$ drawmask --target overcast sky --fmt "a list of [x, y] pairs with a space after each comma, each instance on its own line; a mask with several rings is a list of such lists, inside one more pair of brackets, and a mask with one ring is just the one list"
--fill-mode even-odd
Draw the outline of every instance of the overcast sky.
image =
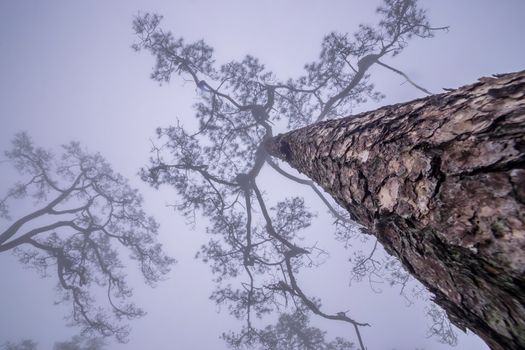
[[[163, 87], [148, 78], [155, 60], [146, 53], [135, 53], [130, 47], [135, 40], [131, 26], [132, 17], [139, 12], [151, 11], [164, 15], [164, 26], [189, 40], [204, 39], [214, 48], [219, 64], [252, 53], [283, 79], [301, 74], [303, 65], [316, 59], [322, 37], [330, 31], [353, 32], [359, 23], [374, 23], [378, 1], [337, 0], [150, 0], [80, 1], [0, 0], [0, 150], [6, 150], [15, 132], [27, 130], [38, 145], [51, 148], [75, 139], [91, 151], [99, 151], [144, 194], [147, 210], [161, 222], [161, 239], [167, 251], [179, 261], [167, 280], [154, 289], [144, 287], [133, 268], [128, 272], [136, 287], [134, 300], [148, 311], [148, 316], [132, 323], [133, 330], [128, 345], [110, 345], [111, 349], [201, 350], [226, 348], [218, 338], [222, 332], [240, 327], [226, 312], [218, 313], [218, 309], [208, 298], [213, 288], [208, 267], [192, 257], [206, 238], [204, 220], [191, 230], [180, 216], [165, 205], [176, 200], [174, 192], [167, 188], [155, 191], [140, 182], [135, 173], [146, 163], [155, 127], [171, 125], [177, 117], [191, 126], [192, 105], [196, 100], [194, 86], [176, 81]], [[525, 0], [430, 0], [420, 2], [427, 9], [432, 25], [450, 25], [450, 31], [427, 40], [414, 40], [400, 56], [385, 62], [405, 71], [419, 84], [433, 92], [474, 82], [481, 76], [524, 69]], [[423, 303], [408, 307], [398, 292], [385, 287], [380, 295], [372, 292], [367, 284], [348, 286], [348, 253], [328, 241], [325, 245], [333, 251], [332, 259], [318, 271], [300, 275], [309, 294], [320, 296], [330, 310], [352, 309], [352, 315], [374, 325], [362, 332], [369, 349], [448, 349], [427, 336]], [[69, 305], [54, 306], [56, 277], [41, 280], [34, 271], [25, 269], [8, 253], [1, 253], [0, 261], [0, 342], [28, 338], [38, 341], [42, 349], [50, 349], [53, 342], [67, 339], [78, 331], [64, 326]], [[356, 112], [422, 97], [421, 92], [404, 83], [402, 78], [377, 66], [371, 70], [372, 80], [387, 97], [378, 104], [371, 102], [359, 107]], [[310, 204], [322, 216], [311, 231], [325, 240], [331, 220], [322, 217], [324, 210], [318, 202]], [[4, 192], [15, 180], [6, 163], [0, 163], [0, 192]], [[483, 343], [474, 336], [462, 335], [457, 349], [484, 349]], [[342, 325], [318, 321], [330, 334], [347, 335], [353, 340], [353, 332]], [[264, 173], [266, 184], [273, 182], [271, 175]], [[301, 190], [284, 184], [290, 192]], [[266, 191], [280, 189], [276, 183]], [[0, 221], [1, 229], [9, 223]]]

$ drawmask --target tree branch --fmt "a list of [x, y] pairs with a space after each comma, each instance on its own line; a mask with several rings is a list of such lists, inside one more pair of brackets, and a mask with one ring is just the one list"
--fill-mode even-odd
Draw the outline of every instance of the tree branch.
[[382, 66], [388, 69], [393, 71], [398, 74], [404, 77], [406, 80], [408, 82], [416, 88], [428, 95], [432, 95], [432, 93], [424, 88], [420, 86], [411, 80], [406, 74], [401, 71], [382, 62], [378, 61], [376, 61], [377, 64]]

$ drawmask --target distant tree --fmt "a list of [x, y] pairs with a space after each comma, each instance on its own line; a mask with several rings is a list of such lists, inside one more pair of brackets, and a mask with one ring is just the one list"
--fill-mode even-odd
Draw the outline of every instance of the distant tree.
[[436, 304], [433, 303], [428, 306], [426, 311], [429, 318], [432, 322], [427, 332], [427, 337], [434, 337], [438, 339], [438, 341], [444, 344], [448, 344], [454, 346], [458, 343], [457, 335], [454, 331], [451, 323], [445, 311]]
[[[351, 324], [356, 331], [360, 347], [365, 349], [358, 329], [369, 324], [354, 319], [344, 312], [328, 313], [301, 287], [296, 275], [301, 268], [318, 265], [323, 251], [315, 245], [300, 246], [301, 232], [310, 225], [313, 216], [300, 197], [286, 198], [271, 206], [257, 180], [261, 170], [266, 164], [289, 181], [293, 181], [313, 190], [334, 217], [336, 230], [342, 240], [349, 239], [359, 231], [348, 215], [327, 199], [312, 181], [291, 174], [266, 153], [264, 143], [273, 137], [274, 127], [294, 128], [318, 121], [347, 115], [352, 108], [370, 98], [376, 100], [382, 97], [370, 81], [368, 71], [371, 66], [378, 65], [401, 75], [424, 93], [429, 92], [410, 80], [402, 71], [385, 63], [388, 58], [400, 54], [412, 37], [431, 38], [437, 30], [447, 29], [432, 27], [415, 0], [385, 0], [377, 12], [381, 18], [376, 26], [361, 25], [354, 35], [330, 33], [323, 39], [319, 61], [305, 65], [305, 74], [297, 79], [279, 80], [253, 56], [247, 56], [241, 61], [233, 61], [217, 67], [213, 57], [213, 49], [203, 41], [189, 43], [160, 28], [161, 15], [145, 14], [136, 17], [132, 24], [139, 41], [133, 46], [137, 50], [149, 50], [157, 59], [151, 78], [160, 82], [169, 82], [174, 75], [194, 83], [200, 100], [195, 106], [198, 130], [189, 130], [180, 124], [157, 130], [159, 144], [153, 147], [150, 163], [142, 172], [142, 178], [153, 186], [170, 185], [177, 190], [181, 199], [176, 207], [192, 221], [198, 211], [210, 219], [211, 224], [208, 230], [215, 238], [202, 248], [198, 256], [210, 263], [216, 276], [217, 289], [211, 296], [218, 304], [227, 303], [233, 316], [246, 320], [246, 330], [239, 340], [250, 342], [253, 335], [252, 319], [288, 305], [301, 305], [318, 316]], [[229, 278], [242, 276], [246, 281], [237, 286], [224, 282]]]
[[[104, 350], [106, 347], [104, 340], [100, 338], [88, 338], [81, 336], [76, 335], [72, 337], [70, 341], [60, 342], [56, 342], [53, 347], [53, 350]], [[8, 342], [3, 345], [3, 350], [37, 350], [38, 348], [37, 343], [28, 339], [27, 339], [14, 343]]]
[[62, 342], [58, 342], [54, 344], [53, 350], [103, 350], [106, 348], [104, 340], [100, 338], [87, 338], [80, 336], [74, 336], [70, 341]]
[[[13, 251], [22, 263], [34, 268], [46, 277], [50, 269], [55, 270], [62, 301], [72, 303], [72, 311], [69, 317], [71, 325], [80, 325], [84, 333], [94, 333], [106, 336], [114, 335], [119, 341], [125, 341], [129, 329], [122, 321], [142, 316], [144, 312], [128, 300], [132, 292], [125, 279], [124, 265], [120, 257], [121, 247], [129, 250], [131, 259], [136, 260], [146, 283], [152, 286], [166, 274], [174, 260], [165, 255], [155, 237], [159, 227], [154, 219], [146, 215], [142, 208], [142, 199], [136, 190], [130, 187], [127, 180], [113, 170], [100, 154], [87, 154], [76, 141], [61, 147], [63, 152], [58, 156], [34, 145], [26, 133], [20, 133], [14, 138], [11, 150], [6, 152], [6, 156], [24, 179], [6, 192], [6, 196], [0, 200], [0, 217], [9, 222], [0, 234], [0, 252]], [[14, 220], [9, 215], [8, 200], [28, 198], [24, 208], [33, 207], [30, 212], [18, 214]], [[104, 308], [97, 305], [93, 293], [97, 288], [103, 290], [109, 305]]]
[[25, 339], [16, 343], [8, 342], [4, 343], [3, 345], [3, 349], [6, 350], [36, 350], [37, 348], [37, 343], [29, 339]]

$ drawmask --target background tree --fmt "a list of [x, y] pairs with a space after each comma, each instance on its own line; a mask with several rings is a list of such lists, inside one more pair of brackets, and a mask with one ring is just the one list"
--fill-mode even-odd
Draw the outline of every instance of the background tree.
[[[399, 54], [413, 37], [430, 38], [436, 30], [446, 29], [431, 27], [424, 12], [414, 0], [386, 0], [377, 11], [381, 19], [376, 26], [362, 25], [354, 35], [331, 33], [324, 38], [319, 60], [305, 66], [305, 75], [296, 79], [280, 81], [255, 58], [250, 56], [215, 67], [212, 49], [202, 40], [189, 44], [160, 28], [161, 15], [145, 14], [136, 17], [133, 26], [139, 40], [134, 46], [135, 50], [147, 49], [157, 58], [152, 78], [160, 82], [169, 82], [173, 75], [195, 84], [200, 100], [195, 106], [199, 129], [192, 132], [180, 124], [156, 130], [160, 143], [153, 147], [150, 165], [142, 171], [143, 179], [156, 187], [165, 184], [173, 186], [182, 198], [177, 206], [192, 222], [199, 211], [210, 219], [209, 232], [216, 237], [200, 250], [199, 256], [211, 264], [218, 286], [211, 298], [220, 304], [227, 303], [233, 316], [246, 319], [245, 332], [238, 336], [240, 340], [249, 342], [253, 335], [252, 318], [293, 305], [301, 305], [320, 317], [346, 322], [354, 326], [360, 346], [365, 348], [358, 329], [368, 324], [352, 318], [345, 312], [328, 313], [300, 287], [296, 274], [301, 268], [318, 265], [324, 252], [315, 245], [300, 246], [301, 232], [310, 225], [313, 217], [300, 197], [286, 198], [273, 205], [269, 204], [258, 182], [258, 175], [265, 164], [290, 181], [294, 181], [310, 188], [318, 195], [334, 217], [338, 233], [344, 238], [350, 238], [356, 229], [349, 216], [328, 201], [313, 182], [289, 173], [265, 152], [264, 142], [273, 136], [274, 127], [291, 128], [348, 114], [351, 108], [369, 98], [378, 99], [382, 97], [370, 82], [367, 72], [372, 65], [378, 64], [406, 77], [404, 73], [383, 62], [387, 58]], [[226, 284], [227, 278], [241, 276], [247, 279], [238, 286]], [[416, 88], [422, 89], [410, 80]]]
[[3, 344], [3, 349], [6, 350], [36, 350], [37, 348], [37, 343], [29, 339], [25, 339], [15, 343], [11, 342], [7, 342]]
[[104, 340], [100, 338], [87, 338], [80, 336], [73, 336], [70, 341], [62, 342], [58, 342], [54, 344], [53, 350], [103, 350], [106, 348]]
[[[145, 315], [142, 310], [128, 300], [133, 292], [126, 282], [119, 246], [129, 250], [131, 259], [136, 260], [146, 283], [152, 286], [166, 274], [174, 260], [166, 256], [155, 238], [159, 225], [143, 211], [141, 195], [129, 186], [127, 180], [113, 170], [100, 154], [88, 154], [75, 142], [62, 146], [62, 153], [57, 157], [49, 151], [34, 146], [27, 134], [21, 133], [15, 136], [12, 149], [5, 154], [24, 180], [12, 187], [0, 202], [0, 216], [10, 222], [0, 234], [0, 252], [14, 251], [22, 263], [34, 268], [46, 277], [49, 270], [55, 270], [58, 278], [58, 289], [61, 294], [60, 301], [72, 303], [72, 311], [69, 317], [70, 325], [81, 325], [83, 333], [94, 333], [106, 336], [114, 335], [119, 341], [125, 341], [129, 331], [128, 325], [121, 322]], [[20, 215], [16, 220], [9, 216], [8, 201], [30, 197], [35, 207], [32, 212]], [[108, 307], [97, 306], [94, 295], [98, 290], [107, 296]]]
[[[78, 335], [72, 337], [71, 340], [63, 342], [56, 342], [53, 347], [53, 350], [103, 350], [106, 348], [106, 344], [102, 338], [86, 338]], [[3, 350], [37, 350], [38, 348], [37, 343], [29, 339], [25, 339], [18, 342], [8, 342], [3, 345]]]

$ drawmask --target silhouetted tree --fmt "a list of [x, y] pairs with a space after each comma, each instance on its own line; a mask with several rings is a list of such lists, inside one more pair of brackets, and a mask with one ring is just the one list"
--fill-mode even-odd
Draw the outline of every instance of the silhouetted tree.
[[456, 332], [453, 330], [452, 325], [445, 311], [437, 305], [432, 303], [428, 306], [426, 311], [429, 319], [431, 320], [431, 324], [427, 332], [428, 337], [432, 337], [437, 338], [439, 342], [453, 346], [457, 345], [458, 341]]
[[[88, 338], [81, 336], [73, 336], [70, 341], [60, 342], [56, 342], [53, 347], [53, 350], [103, 350], [106, 348], [106, 344], [103, 339], [99, 338]], [[11, 342], [8, 342], [3, 345], [3, 350], [38, 350], [37, 343], [29, 339], [25, 339], [15, 343]]]
[[3, 349], [6, 350], [36, 350], [37, 348], [37, 343], [29, 339], [25, 339], [15, 343], [11, 342], [7, 342], [3, 344]]
[[[173, 260], [165, 255], [155, 237], [159, 227], [154, 219], [146, 215], [142, 208], [142, 199], [136, 190], [130, 187], [127, 180], [113, 170], [100, 154], [88, 154], [75, 142], [62, 146], [62, 153], [57, 157], [50, 152], [34, 146], [27, 134], [21, 133], [14, 138], [12, 149], [5, 154], [24, 180], [12, 187], [0, 202], [0, 216], [9, 222], [4, 230], [0, 232], [0, 252], [13, 251], [23, 264], [33, 267], [45, 277], [50, 269], [56, 271], [61, 300], [73, 304], [69, 323], [81, 326], [84, 333], [94, 332], [106, 336], [114, 335], [119, 341], [124, 341], [129, 331], [127, 326], [121, 321], [143, 316], [144, 312], [128, 300], [133, 292], [126, 282], [119, 247], [128, 248], [131, 259], [136, 260], [146, 283], [152, 286], [168, 272]], [[28, 213], [18, 214], [16, 220], [10, 217], [7, 204], [9, 200], [29, 198], [34, 208]], [[107, 296], [108, 307], [98, 307], [92, 294], [98, 288], [102, 288]]]
[[106, 348], [104, 340], [100, 338], [87, 338], [80, 336], [73, 336], [70, 341], [62, 342], [58, 342], [54, 344], [53, 350], [103, 350]]
[[[200, 100], [195, 106], [199, 129], [191, 131], [179, 124], [157, 130], [159, 144], [153, 148], [150, 165], [141, 171], [143, 179], [155, 187], [165, 184], [175, 187], [182, 199], [176, 207], [192, 221], [198, 211], [210, 219], [209, 232], [215, 237], [201, 249], [199, 256], [211, 264], [218, 286], [211, 298], [220, 304], [227, 303], [233, 316], [246, 319], [246, 330], [252, 329], [252, 319], [288, 305], [302, 305], [318, 316], [349, 323], [355, 328], [360, 346], [365, 349], [358, 329], [368, 324], [355, 320], [344, 312], [328, 313], [301, 288], [295, 274], [302, 268], [318, 264], [321, 250], [315, 246], [299, 246], [301, 232], [310, 225], [313, 216], [299, 197], [284, 199], [272, 206], [268, 203], [258, 181], [258, 176], [263, 166], [267, 165], [288, 180], [303, 184], [317, 194], [335, 218], [337, 231], [347, 237], [358, 231], [348, 215], [328, 201], [312, 181], [291, 175], [266, 153], [264, 143], [273, 136], [274, 125], [292, 128], [348, 114], [353, 107], [369, 98], [376, 100], [382, 97], [369, 80], [368, 69], [376, 64], [409, 78], [401, 71], [387, 64], [385, 60], [402, 52], [412, 37], [430, 38], [438, 28], [431, 27], [423, 10], [419, 8], [416, 0], [385, 0], [377, 12], [381, 18], [377, 26], [361, 25], [354, 35], [331, 33], [323, 39], [319, 60], [306, 65], [304, 77], [280, 81], [254, 57], [248, 55], [241, 61], [233, 61], [216, 67], [213, 56], [213, 49], [203, 41], [189, 43], [160, 28], [161, 15], [145, 14], [136, 17], [132, 25], [139, 39], [133, 48], [149, 50], [157, 59], [151, 78], [160, 82], [169, 82], [174, 75], [195, 83]], [[227, 284], [224, 280], [242, 275], [246, 280], [238, 286]], [[248, 343], [254, 333], [247, 331], [242, 340]], [[418, 89], [428, 92], [408, 79]], [[290, 298], [294, 303], [285, 303]]]

